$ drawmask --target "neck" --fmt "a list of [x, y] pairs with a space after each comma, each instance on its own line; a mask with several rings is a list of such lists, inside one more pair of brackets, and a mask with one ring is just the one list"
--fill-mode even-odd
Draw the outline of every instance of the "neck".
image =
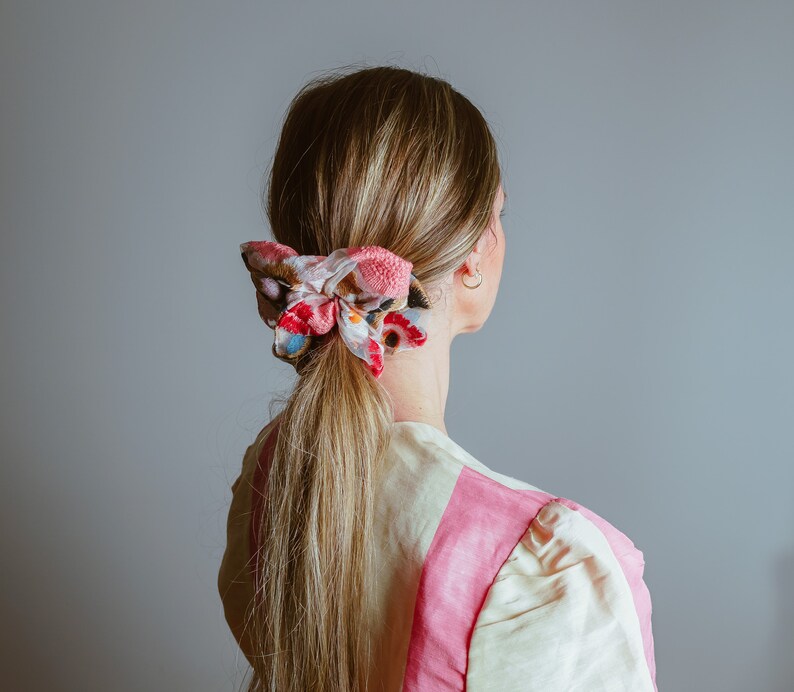
[[449, 386], [451, 337], [448, 332], [428, 331], [428, 339], [421, 347], [395, 353], [385, 356], [384, 365], [379, 381], [390, 395], [393, 403], [395, 421], [415, 421], [429, 424], [447, 434], [444, 417]]

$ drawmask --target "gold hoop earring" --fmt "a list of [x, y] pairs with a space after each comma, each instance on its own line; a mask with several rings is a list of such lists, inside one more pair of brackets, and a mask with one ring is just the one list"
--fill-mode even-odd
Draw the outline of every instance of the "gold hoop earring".
[[478, 278], [478, 282], [474, 285], [470, 285], [466, 283], [465, 279], [466, 275], [465, 274], [461, 276], [461, 280], [464, 286], [471, 289], [475, 289], [481, 285], [483, 277], [479, 271], [479, 267], [477, 267], [475, 276]]

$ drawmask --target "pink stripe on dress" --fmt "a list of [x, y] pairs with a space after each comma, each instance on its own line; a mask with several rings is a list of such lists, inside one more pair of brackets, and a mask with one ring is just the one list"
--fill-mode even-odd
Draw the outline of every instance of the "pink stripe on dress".
[[477, 618], [494, 578], [543, 505], [555, 498], [546, 492], [511, 489], [465, 465], [460, 474], [433, 538], [420, 577], [403, 686], [404, 692], [436, 692], [465, 689], [469, 644]]

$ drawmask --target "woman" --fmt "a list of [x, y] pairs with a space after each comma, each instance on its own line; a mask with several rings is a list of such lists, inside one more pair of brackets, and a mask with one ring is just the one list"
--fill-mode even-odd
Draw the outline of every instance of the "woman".
[[274, 331], [273, 354], [295, 366], [298, 377], [291, 397], [246, 450], [228, 518], [228, 540], [218, 583], [229, 626], [253, 668], [249, 690], [404, 690], [539, 691], [656, 690], [650, 598], [642, 578], [643, 556], [628, 538], [585, 507], [489, 469], [448, 437], [444, 420], [452, 339], [481, 328], [494, 306], [506, 248], [500, 217], [505, 198], [494, 139], [480, 111], [444, 80], [386, 65], [326, 75], [307, 84], [290, 104], [271, 170], [266, 209], [275, 240], [241, 244], [241, 254], [255, 287], [260, 316]]

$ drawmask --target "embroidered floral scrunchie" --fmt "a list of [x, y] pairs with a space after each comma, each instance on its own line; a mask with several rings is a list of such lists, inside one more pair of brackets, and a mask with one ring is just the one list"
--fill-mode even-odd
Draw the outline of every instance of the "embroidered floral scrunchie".
[[337, 324], [342, 338], [350, 350], [365, 362], [374, 376], [379, 377], [383, 369], [383, 354], [419, 347], [427, 341], [425, 326], [431, 304], [423, 288], [411, 271], [413, 264], [380, 246], [339, 248], [327, 256], [299, 255], [292, 247], [269, 241], [250, 241], [240, 245], [241, 256], [256, 287], [259, 316], [275, 331], [272, 353], [277, 357], [293, 364], [310, 348], [314, 336], [326, 334]]

